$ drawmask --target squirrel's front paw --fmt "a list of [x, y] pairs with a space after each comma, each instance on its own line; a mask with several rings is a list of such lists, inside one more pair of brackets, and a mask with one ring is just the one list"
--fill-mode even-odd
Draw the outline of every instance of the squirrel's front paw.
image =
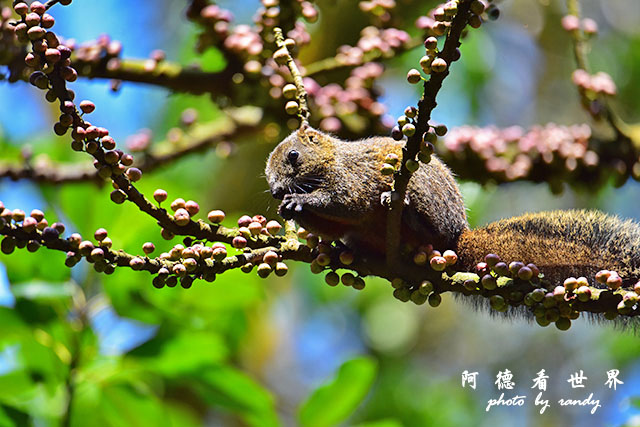
[[279, 214], [285, 219], [294, 219], [295, 215], [301, 213], [303, 209], [303, 203], [297, 198], [295, 194], [286, 194], [279, 208]]

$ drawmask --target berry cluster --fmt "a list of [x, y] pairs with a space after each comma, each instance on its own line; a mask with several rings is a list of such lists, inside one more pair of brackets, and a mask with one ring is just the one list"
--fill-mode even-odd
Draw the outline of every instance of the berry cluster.
[[402, 30], [394, 28], [382, 29], [372, 26], [368, 26], [361, 31], [360, 38], [355, 46], [344, 45], [339, 47], [335, 58], [338, 63], [344, 65], [356, 66], [364, 64], [367, 54], [374, 52], [382, 56], [392, 56], [398, 52], [405, 50], [408, 46], [410, 39], [409, 34]]
[[[453, 18], [458, 13], [458, 0], [451, 0], [436, 7], [429, 12], [426, 16], [422, 16], [417, 19], [415, 25], [429, 36], [441, 36], [445, 34], [450, 26]], [[473, 28], [479, 28], [482, 24], [484, 17], [495, 21], [499, 16], [499, 9], [493, 4], [491, 0], [486, 1], [482, 0], [473, 0], [470, 5], [471, 16], [469, 18], [469, 25]]]
[[579, 167], [594, 168], [599, 162], [599, 157], [590, 146], [591, 130], [585, 125], [560, 126], [553, 124], [542, 126], [535, 126], [527, 131], [518, 126], [501, 129], [493, 127], [482, 128], [465, 126], [452, 130], [442, 142], [447, 151], [442, 151], [442, 155], [456, 170], [463, 164], [482, 165], [488, 173], [486, 177], [502, 182], [526, 178], [539, 168], [533, 167], [541, 163], [570, 172]]
[[365, 1], [360, 1], [358, 5], [361, 10], [382, 22], [389, 22], [391, 18], [390, 12], [397, 6], [395, 0], [363, 0]]
[[330, 270], [325, 276], [325, 281], [328, 285], [333, 287], [341, 283], [345, 286], [350, 286], [357, 290], [362, 290], [365, 286], [365, 282], [363, 276], [359, 274], [355, 275], [351, 272], [342, 273], [341, 275], [336, 272], [337, 269], [349, 269], [356, 271], [354, 263], [355, 259], [354, 254], [340, 242], [328, 240], [309, 232], [300, 226], [297, 231], [297, 237], [306, 241], [306, 246], [312, 249], [312, 260], [310, 264], [310, 271], [315, 274], [320, 274], [326, 270]]

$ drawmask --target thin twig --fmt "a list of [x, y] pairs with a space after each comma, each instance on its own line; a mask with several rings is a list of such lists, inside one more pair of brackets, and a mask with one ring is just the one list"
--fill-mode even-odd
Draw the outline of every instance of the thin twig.
[[471, 0], [461, 0], [458, 5], [458, 11], [453, 19], [442, 50], [439, 55], [448, 64], [445, 72], [432, 73], [429, 79], [425, 81], [423, 94], [418, 104], [418, 112], [416, 120], [416, 133], [408, 139], [403, 150], [402, 164], [400, 170], [395, 176], [390, 208], [387, 220], [386, 243], [387, 264], [391, 266], [398, 265], [397, 260], [399, 256], [401, 221], [406, 191], [411, 175], [406, 166], [407, 160], [414, 160], [418, 152], [422, 137], [429, 129], [429, 122], [433, 109], [437, 106], [436, 98], [444, 80], [449, 75], [449, 68], [454, 61], [456, 50], [460, 44], [460, 37], [468, 21]]
[[286, 64], [290, 71], [294, 84], [296, 87], [296, 97], [299, 105], [298, 114], [301, 120], [301, 124], [305, 124], [308, 123], [309, 114], [309, 110], [307, 102], [307, 93], [303, 82], [303, 78], [291, 54], [287, 48], [282, 30], [277, 27], [274, 30], [276, 44], [279, 49], [284, 49], [287, 53], [287, 57]]

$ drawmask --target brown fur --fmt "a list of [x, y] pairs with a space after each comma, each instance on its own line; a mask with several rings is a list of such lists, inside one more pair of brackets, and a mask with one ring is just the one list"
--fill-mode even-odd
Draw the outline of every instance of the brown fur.
[[[499, 221], [475, 230], [469, 231], [462, 199], [451, 171], [434, 155], [429, 164], [422, 164], [409, 183], [402, 221], [402, 242], [411, 246], [430, 243], [437, 249], [456, 249], [460, 259], [459, 267], [469, 271], [489, 253], [496, 253], [506, 262], [517, 261], [536, 264], [549, 281], [559, 283], [569, 276], [586, 276], [592, 283], [597, 270], [608, 269], [618, 271], [626, 285], [640, 278], [640, 225], [593, 211], [559, 211], [531, 214]], [[375, 137], [352, 142], [346, 142], [307, 127], [294, 132], [275, 148], [267, 161], [266, 176], [274, 196], [284, 199], [280, 207], [281, 216], [294, 219], [312, 232], [342, 240], [349, 247], [362, 255], [384, 260], [387, 210], [381, 202], [381, 195], [391, 190], [392, 178], [381, 174], [381, 167], [387, 154], [394, 151], [401, 158], [403, 143], [386, 137]], [[286, 158], [291, 149], [300, 152], [299, 161], [293, 166]]]
[[463, 267], [470, 269], [489, 253], [497, 253], [505, 262], [518, 261], [536, 264], [552, 283], [561, 283], [567, 277], [587, 277], [593, 284], [595, 273], [604, 269], [616, 270], [626, 284], [632, 284], [640, 278], [640, 226], [629, 220], [624, 221], [597, 211], [571, 210], [534, 213], [498, 221], [481, 228], [463, 233], [459, 241], [457, 252]]
[[[384, 258], [387, 208], [381, 202], [382, 194], [391, 190], [392, 178], [382, 175], [380, 171], [386, 155], [394, 151], [401, 158], [403, 144], [387, 137], [377, 137], [351, 142], [346, 142], [310, 128], [306, 128], [295, 132], [278, 145], [271, 154], [267, 162], [266, 175], [274, 197], [285, 197], [279, 209], [284, 218], [292, 218], [312, 232], [343, 240], [351, 249], [362, 254]], [[402, 222], [403, 242], [430, 243], [442, 248], [453, 248], [459, 236], [467, 227], [466, 215], [462, 199], [452, 175], [448, 168], [435, 155], [429, 164], [420, 166], [409, 182]], [[300, 152], [299, 161], [294, 167], [287, 159], [287, 155], [292, 149]], [[315, 183], [307, 188], [300, 184], [311, 179]], [[296, 205], [300, 207], [300, 211], [295, 210]]]

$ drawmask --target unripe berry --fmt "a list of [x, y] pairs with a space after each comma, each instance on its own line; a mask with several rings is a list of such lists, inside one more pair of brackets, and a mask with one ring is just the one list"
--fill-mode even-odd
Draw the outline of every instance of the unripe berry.
[[391, 137], [395, 140], [398, 141], [402, 139], [403, 137], [403, 136], [402, 132], [398, 126], [394, 126], [391, 133]]
[[574, 277], [570, 277], [565, 280], [563, 285], [566, 290], [566, 291], [571, 292], [577, 289], [578, 285], [577, 281]]
[[516, 277], [519, 270], [523, 267], [524, 267], [524, 263], [515, 261], [510, 263], [508, 268], [509, 268], [510, 273], [515, 277]]
[[480, 28], [482, 25], [482, 19], [477, 15], [471, 15], [471, 17], [469, 17], [469, 26], [472, 28]]
[[446, 125], [441, 124], [434, 126], [434, 130], [437, 136], [445, 136], [448, 130]]
[[353, 286], [353, 285], [355, 281], [355, 277], [352, 273], [348, 272], [342, 275], [341, 280], [343, 284], [343, 285], [348, 286]]
[[553, 293], [553, 297], [558, 301], [559, 301], [563, 300], [566, 292], [564, 286], [556, 286], [554, 289]]
[[433, 284], [429, 281], [423, 281], [420, 285], [418, 289], [418, 291], [424, 295], [428, 295], [433, 292], [434, 288]]
[[492, 275], [488, 274], [487, 274], [482, 277], [481, 282], [482, 285], [484, 289], [488, 290], [492, 290], [496, 289], [497, 285], [497, 281], [496, 280]]
[[28, 217], [23, 220], [22, 227], [25, 232], [30, 233], [35, 230], [38, 222], [35, 218], [31, 217]]
[[419, 83], [422, 79], [422, 77], [420, 73], [417, 69], [411, 69], [407, 74], [407, 81], [411, 84], [415, 84]]
[[252, 218], [252, 222], [256, 222], [260, 223], [262, 227], [265, 227], [267, 222], [267, 218], [262, 215], [254, 215]]
[[296, 101], [292, 100], [289, 100], [285, 105], [285, 109], [286, 113], [290, 115], [294, 115], [298, 113], [299, 109], [299, 105]]
[[192, 272], [197, 268], [198, 264], [197, 260], [193, 258], [186, 258], [182, 263], [188, 272]]
[[190, 221], [190, 216], [186, 209], [182, 208], [178, 208], [180, 209], [177, 209], [174, 215], [174, 221], [177, 225], [182, 226], [186, 226]]
[[242, 249], [246, 247], [247, 245], [247, 239], [241, 236], [237, 236], [233, 238], [232, 242], [232, 246], [237, 249]]
[[272, 267], [268, 264], [264, 263], [260, 263], [257, 268], [257, 272], [258, 276], [262, 278], [266, 278], [272, 271]]
[[335, 271], [330, 271], [332, 272], [327, 273], [325, 277], [325, 282], [330, 286], [336, 286], [338, 285], [340, 281], [340, 277], [339, 276]]
[[428, 298], [428, 302], [431, 307], [437, 307], [441, 304], [442, 298], [439, 293], [432, 293]]
[[436, 58], [431, 62], [431, 67], [432, 71], [437, 73], [444, 72], [447, 68], [447, 64], [445, 60], [441, 58]]
[[344, 251], [340, 253], [339, 257], [340, 261], [343, 265], [347, 265], [347, 266], [352, 264], [354, 260], [354, 256], [352, 252]]
[[29, 39], [33, 41], [38, 40], [44, 37], [45, 33], [45, 30], [41, 27], [39, 26], [35, 26], [30, 28], [27, 30], [27, 35]]
[[22, 2], [21, 2], [14, 5], [14, 10], [17, 14], [21, 16], [25, 16], [28, 12], [29, 7], [28, 6], [26, 3]]
[[135, 182], [141, 179], [142, 173], [140, 169], [134, 167], [130, 167], [132, 168], [127, 169], [126, 174], [130, 181]]
[[297, 90], [294, 84], [287, 84], [283, 87], [282, 91], [285, 98], [289, 99], [293, 99], [295, 98], [297, 94]]
[[419, 161], [425, 164], [428, 164], [431, 160], [431, 155], [427, 154], [426, 154], [423, 152], [419, 152], [417, 156]]
[[413, 173], [417, 171], [419, 167], [419, 163], [416, 161], [412, 159], [409, 159], [405, 164], [405, 165], [407, 169], [410, 173]]
[[274, 269], [276, 276], [281, 277], [287, 274], [288, 270], [288, 266], [283, 262], [277, 262]]
[[158, 189], [154, 192], [153, 196], [155, 200], [159, 203], [161, 203], [165, 201], [167, 199], [168, 195], [166, 191], [162, 189]]
[[110, 197], [113, 202], [117, 204], [122, 204], [126, 199], [126, 194], [120, 190], [115, 190], [110, 193]]
[[275, 220], [271, 220], [266, 224], [266, 228], [268, 232], [272, 235], [276, 235], [282, 228], [281, 224]]
[[392, 165], [387, 163], [383, 163], [380, 170], [381, 174], [385, 176], [389, 176], [395, 173], [395, 167]]
[[447, 250], [443, 253], [443, 257], [446, 261], [448, 267], [449, 266], [453, 265], [457, 262], [458, 258], [457, 254], [453, 251], [451, 250]]
[[406, 123], [402, 128], [402, 132], [404, 136], [410, 137], [414, 135], [416, 130], [415, 126], [411, 123]]
[[237, 222], [239, 227], [247, 227], [253, 220], [250, 216], [246, 215], [244, 215], [240, 217]]
[[91, 252], [90, 256], [93, 261], [95, 262], [103, 260], [105, 255], [103, 249], [99, 248], [94, 248]]
[[99, 241], [99, 246], [107, 248], [109, 248], [112, 246], [112, 242], [110, 238], [108, 237], [107, 237], [100, 242]]
[[354, 289], [358, 290], [362, 290], [365, 288], [366, 284], [363, 278], [358, 276], [359, 277], [355, 277], [355, 280], [352, 286]]
[[279, 256], [278, 255], [275, 251], [269, 251], [264, 254], [263, 258], [263, 262], [271, 266], [275, 266], [278, 261]]
[[436, 49], [437, 47], [437, 38], [432, 36], [430, 37], [429, 37], [425, 40], [424, 45], [426, 49], [431, 51]]
[[532, 290], [531, 295], [533, 301], [538, 302], [542, 302], [546, 294], [545, 290], [540, 288], [539, 288]]
[[527, 281], [531, 279], [533, 277], [533, 273], [529, 267], [524, 266], [520, 269], [519, 269], [517, 274], [519, 279]]
[[54, 222], [51, 227], [58, 231], [59, 235], [62, 235], [64, 232], [66, 228], [64, 224], [60, 222]]
[[611, 272], [607, 270], [602, 270], [598, 272], [597, 271], [595, 278], [597, 282], [601, 284], [605, 284], [610, 276]]
[[151, 242], [147, 242], [143, 244], [143, 252], [148, 255], [154, 252], [155, 250], [155, 245]]
[[616, 274], [611, 274], [607, 280], [606, 284], [609, 288], [614, 290], [619, 289], [622, 285], [622, 279]]
[[565, 317], [562, 317], [556, 321], [555, 324], [558, 330], [564, 331], [568, 330], [571, 326], [571, 320]]
[[[491, 4], [487, 10], [487, 14], [490, 20], [494, 21], [498, 19], [500, 15], [500, 9], [493, 4]], [[586, 29], [585, 27], [585, 32], [587, 32]], [[597, 26], [596, 29], [597, 31]]]
[[420, 251], [415, 254], [413, 258], [413, 261], [416, 265], [421, 266], [426, 265], [428, 258], [427, 254], [424, 252]]
[[40, 23], [40, 16], [37, 14], [32, 12], [32, 13], [27, 14], [25, 17], [25, 22], [29, 28], [37, 25]]
[[208, 213], [208, 220], [214, 224], [218, 224], [222, 222], [225, 218], [225, 214], [223, 211], [219, 210], [213, 210]]
[[37, 1], [32, 2], [30, 6], [31, 11], [40, 15], [44, 14], [46, 10], [46, 7], [40, 2], [36, 0]]
[[14, 250], [16, 246], [16, 239], [11, 236], [6, 236], [2, 241], [0, 244], [0, 250], [5, 254], [11, 254]]
[[143, 259], [139, 257], [135, 257], [131, 259], [129, 263], [130, 267], [134, 270], [141, 270], [144, 266], [145, 263]]
[[434, 256], [430, 261], [431, 268], [436, 271], [442, 271], [446, 268], [447, 264], [446, 259], [440, 256]]
[[494, 295], [490, 297], [490, 304], [491, 308], [497, 311], [503, 311], [507, 306], [505, 299], [502, 296], [498, 295]]
[[166, 278], [165, 283], [166, 286], [172, 288], [176, 286], [177, 284], [177, 280], [178, 280], [177, 276], [170, 276]]
[[289, 55], [289, 54], [286, 48], [279, 48], [279, 49], [275, 51], [273, 55], [273, 59], [275, 60], [278, 65], [286, 65]]
[[485, 5], [482, 1], [478, 0], [473, 0], [470, 6], [470, 8], [471, 12], [477, 15], [479, 15], [483, 13], [485, 9]]
[[186, 202], [181, 198], [177, 198], [172, 202], [170, 206], [171, 208], [174, 212], [181, 208], [183, 208], [183, 210], [186, 206]]
[[199, 206], [197, 202], [190, 200], [186, 202], [185, 207], [185, 208], [190, 215], [191, 216], [196, 216], [199, 211]]
[[257, 236], [255, 235], [259, 235], [262, 229], [262, 224], [258, 222], [252, 221], [247, 227], [252, 235]]
[[175, 237], [174, 233], [167, 229], [163, 228], [161, 230], [161, 237], [166, 240], [170, 240], [174, 238]]
[[405, 302], [409, 301], [411, 294], [410, 290], [407, 288], [399, 288], [394, 290], [393, 295], [395, 298], [403, 302]]

